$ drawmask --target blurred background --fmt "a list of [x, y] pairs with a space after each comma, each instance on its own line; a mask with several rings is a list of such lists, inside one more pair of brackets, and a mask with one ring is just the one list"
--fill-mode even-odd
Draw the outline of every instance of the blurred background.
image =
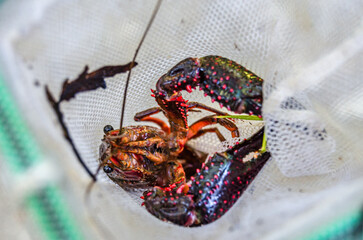
[[[86, 0], [1, 0], [0, 5], [0, 207], [0, 239], [255, 239], [363, 239], [363, 139], [363, 18], [363, 2], [359, 0], [343, 1], [333, 0], [309, 1], [257, 0], [215, 1], [167, 0], [163, 2], [136, 60], [139, 65], [133, 70], [126, 105], [125, 125], [134, 125], [133, 116], [137, 112], [157, 105], [149, 94], [158, 78], [178, 62], [188, 57], [202, 57], [208, 55], [218, 55], [234, 60], [264, 79], [264, 98], [263, 115], [267, 132], [267, 147], [273, 156], [250, 186], [229, 212], [216, 222], [197, 228], [184, 228], [160, 221], [149, 214], [140, 204], [139, 192], [128, 194], [101, 174], [87, 201], [85, 197], [86, 189], [91, 180], [74, 155], [71, 148], [64, 138], [57, 119], [46, 98], [44, 88], [46, 84], [56, 97], [65, 79], [75, 79], [87, 64], [92, 71], [106, 65], [126, 64], [131, 60], [152, 13], [156, 1], [136, 0], [98, 1]], [[118, 125], [126, 75], [121, 74], [107, 80], [107, 89], [77, 95], [76, 99], [61, 105], [70, 134], [88, 167], [95, 173], [98, 165], [98, 149], [105, 124]], [[197, 149], [211, 153], [223, 147], [214, 136], [209, 135], [190, 143]], [[238, 124], [243, 137], [249, 137], [262, 123], [243, 121]], [[183, 97], [219, 108], [217, 103], [212, 104], [202, 93], [194, 93]], [[191, 123], [205, 115], [201, 113], [190, 117]]]

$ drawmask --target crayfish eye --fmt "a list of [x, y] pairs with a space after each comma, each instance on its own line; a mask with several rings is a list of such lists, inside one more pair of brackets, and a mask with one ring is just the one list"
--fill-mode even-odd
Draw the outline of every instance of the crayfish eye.
[[114, 130], [114, 128], [110, 125], [106, 125], [103, 130], [105, 134], [110, 131]]
[[109, 167], [111, 166], [105, 165], [103, 168], [104, 172], [107, 173], [111, 173], [113, 170], [113, 168]]

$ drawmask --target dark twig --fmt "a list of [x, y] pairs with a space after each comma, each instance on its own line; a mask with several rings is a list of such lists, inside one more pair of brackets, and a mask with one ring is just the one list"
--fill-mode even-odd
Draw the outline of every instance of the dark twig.
[[63, 100], [68, 101], [75, 97], [77, 93], [94, 90], [98, 88], [106, 88], [105, 78], [109, 77], [113, 77], [114, 75], [128, 71], [132, 68], [138, 64], [134, 61], [124, 65], [110, 66], [106, 66], [99, 69], [93, 72], [88, 73], [88, 66], [86, 66], [83, 72], [79, 75], [77, 79], [70, 81], [68, 79], [64, 81], [62, 91], [60, 95], [59, 101], [56, 101], [54, 97], [49, 90], [48, 86], [45, 86], [46, 95], [48, 100], [56, 114], [59, 122], [62, 128], [64, 136], [71, 146], [77, 158], [80, 163], [84, 168], [93, 181], [96, 181], [96, 174], [93, 174], [87, 166], [81, 157], [70, 135], [67, 127], [64, 121], [63, 114], [60, 109], [60, 104]]
[[47, 85], [46, 87], [45, 85], [45, 89], [48, 100], [52, 106], [57, 116], [59, 122], [62, 128], [64, 136], [71, 146], [77, 158], [80, 163], [84, 168], [93, 181], [96, 181], [96, 176], [92, 173], [83, 160], [80, 155], [73, 142], [72, 138], [70, 137], [68, 129], [65, 124], [63, 119], [63, 115], [59, 107], [59, 103], [61, 102], [56, 102], [53, 96], [49, 90]]
[[68, 78], [63, 84], [63, 87], [59, 102], [65, 100], [69, 101], [70, 99], [74, 98], [76, 94], [86, 91], [94, 90], [100, 87], [102, 88], [106, 88], [106, 84], [104, 79], [108, 77], [112, 77], [117, 74], [126, 72], [137, 65], [137, 63], [133, 61], [125, 65], [110, 66], [106, 66], [99, 69], [93, 72], [88, 73], [88, 66], [86, 66], [83, 72], [79, 76], [76, 80], [69, 82]]

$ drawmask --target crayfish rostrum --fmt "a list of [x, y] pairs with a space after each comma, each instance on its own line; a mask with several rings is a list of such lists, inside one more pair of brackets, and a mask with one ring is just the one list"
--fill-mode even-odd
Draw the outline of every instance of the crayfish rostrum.
[[[215, 118], [228, 114], [197, 102], [189, 102], [182, 97], [181, 90], [190, 92], [198, 86], [214, 101], [218, 101], [221, 106], [238, 113], [246, 113], [260, 116], [262, 104], [262, 86], [263, 80], [234, 61], [217, 56], [207, 56], [202, 58], [189, 58], [180, 62], [158, 80], [152, 94], [159, 106], [139, 112], [134, 117], [135, 121], [148, 121], [158, 124], [160, 128], [145, 126], [130, 126], [115, 130], [110, 126], [106, 126], [104, 130], [105, 134], [100, 147], [100, 163], [105, 173], [115, 182], [125, 189], [140, 187], [146, 188], [143, 197], [146, 208], [150, 213], [163, 220], [186, 226], [195, 226], [212, 222], [224, 214], [234, 203], [247, 187], [258, 173], [270, 156], [268, 152], [256, 153], [254, 157], [246, 162], [242, 161], [249, 153], [258, 151], [261, 147], [264, 133], [262, 129], [250, 138], [221, 153], [217, 153], [206, 159], [206, 155], [188, 147], [188, 141], [209, 132], [215, 133], [221, 141], [226, 140], [217, 128], [203, 128], [213, 124], [219, 124], [230, 131], [232, 137], [239, 137], [238, 129], [234, 122], [226, 118]], [[195, 109], [202, 109], [213, 113], [213, 115], [205, 117], [190, 125], [187, 117], [189, 112]], [[157, 118], [150, 116], [161, 112], [167, 117], [169, 124]], [[191, 164], [194, 166], [190, 174], [185, 174], [185, 168]]]

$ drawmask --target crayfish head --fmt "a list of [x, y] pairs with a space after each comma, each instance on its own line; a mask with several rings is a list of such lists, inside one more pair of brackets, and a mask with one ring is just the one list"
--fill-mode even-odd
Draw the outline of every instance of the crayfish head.
[[[159, 155], [163, 156], [163, 152], [160, 153], [158, 148], [154, 146], [152, 139], [158, 138], [162, 144], [163, 132], [156, 128], [145, 126], [131, 126], [121, 129], [121, 131], [115, 130], [110, 126], [106, 126], [104, 129], [105, 135], [99, 149], [99, 156], [100, 166], [110, 179], [122, 187], [126, 189], [138, 187], [145, 188], [155, 185], [158, 173], [160, 171], [161, 167], [150, 160], [149, 158], [163, 159]], [[148, 141], [153, 145], [147, 148], [146, 146]]]
[[[142, 188], [146, 188], [151, 185], [151, 187], [156, 180], [153, 176], [152, 172], [145, 168], [136, 166], [130, 167], [128, 161], [122, 161], [111, 154], [110, 147], [106, 142], [102, 142], [100, 149], [100, 166], [110, 179], [122, 187], [127, 190], [133, 188], [137, 187]], [[101, 155], [102, 151], [104, 153]]]
[[169, 100], [174, 97], [178, 92], [182, 90], [186, 90], [189, 92], [199, 84], [199, 72], [200, 68], [198, 58], [187, 58], [177, 64], [164, 75], [159, 79], [156, 85], [156, 90], [155, 95], [159, 94], [161, 96], [167, 100]]
[[196, 216], [194, 202], [191, 195], [187, 195], [182, 193], [176, 193], [175, 189], [164, 189], [159, 187], [155, 187], [150, 191], [144, 193], [144, 204], [147, 210], [152, 214], [158, 218], [164, 221], [168, 221], [174, 223], [178, 225], [189, 226], [193, 225], [196, 221]]

